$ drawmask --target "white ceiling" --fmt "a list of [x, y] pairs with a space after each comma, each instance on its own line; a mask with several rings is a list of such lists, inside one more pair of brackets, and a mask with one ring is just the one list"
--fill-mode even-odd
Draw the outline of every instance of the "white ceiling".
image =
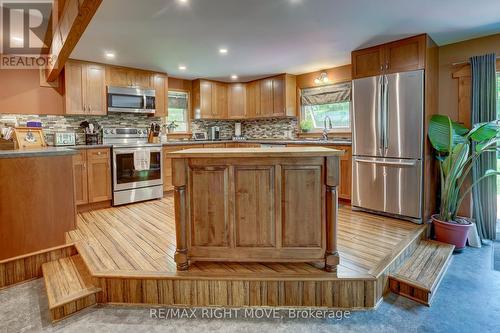
[[[500, 32], [500, 0], [277, 0], [188, 0], [186, 5], [180, 0], [104, 0], [95, 16], [72, 54], [73, 58], [168, 72], [172, 76], [192, 79], [200, 77], [227, 80], [231, 74], [237, 74], [242, 81], [271, 74], [286, 72], [296, 74], [318, 70], [350, 63], [350, 52], [355, 49], [426, 32], [440, 45]], [[116, 58], [110, 62], [104, 55], [106, 51], [116, 52]], [[219, 47], [228, 47], [229, 53], [223, 56], [218, 53]], [[178, 69], [180, 64], [187, 66], [186, 72]]]

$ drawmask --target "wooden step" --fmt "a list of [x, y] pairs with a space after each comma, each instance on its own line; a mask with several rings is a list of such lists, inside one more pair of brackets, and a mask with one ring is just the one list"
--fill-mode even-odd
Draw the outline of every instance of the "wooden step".
[[52, 320], [57, 321], [62, 319], [85, 308], [96, 304], [96, 295], [102, 290], [93, 284], [91, 276], [80, 255], [74, 255], [74, 256], [63, 258], [43, 264], [42, 268], [48, 300], [49, 308]]
[[66, 233], [66, 242], [68, 243], [72, 243], [85, 239], [85, 238], [81, 232], [81, 231], [77, 229], [75, 230], [71, 230], [67, 232]]
[[429, 306], [444, 275], [448, 267], [454, 248], [452, 245], [430, 240], [421, 241], [410, 258], [396, 271], [389, 276], [389, 286], [391, 291], [395, 293]]

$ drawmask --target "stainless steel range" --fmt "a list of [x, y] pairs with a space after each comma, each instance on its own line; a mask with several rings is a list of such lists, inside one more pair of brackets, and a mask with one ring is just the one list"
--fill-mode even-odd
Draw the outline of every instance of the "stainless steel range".
[[148, 132], [147, 128], [103, 128], [103, 144], [112, 144], [113, 186], [113, 206], [120, 205], [147, 200], [160, 198], [163, 196], [162, 155], [162, 148], [161, 144], [148, 144]]

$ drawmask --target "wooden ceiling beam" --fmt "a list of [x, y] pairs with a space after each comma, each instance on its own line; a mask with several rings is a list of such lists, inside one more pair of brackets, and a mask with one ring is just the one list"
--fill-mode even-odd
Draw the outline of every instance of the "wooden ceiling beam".
[[64, 3], [64, 8], [60, 16], [57, 26], [54, 31], [51, 47], [49, 53], [56, 59], [48, 69], [46, 77], [48, 82], [56, 81], [70, 55], [102, 2], [102, 0], [66, 0]]

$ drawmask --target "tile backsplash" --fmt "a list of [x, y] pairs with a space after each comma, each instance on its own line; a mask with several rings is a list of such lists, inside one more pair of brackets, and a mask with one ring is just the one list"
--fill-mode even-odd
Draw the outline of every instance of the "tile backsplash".
[[105, 116], [69, 116], [47, 115], [30, 115], [8, 114], [0, 114], [0, 123], [7, 121], [10, 122], [15, 118], [17, 121], [17, 126], [26, 126], [27, 121], [41, 121], [46, 141], [49, 145], [53, 145], [53, 133], [56, 131], [65, 131], [77, 133], [77, 144], [85, 144], [84, 132], [80, 127], [80, 123], [84, 121], [95, 122], [104, 127], [143, 127], [148, 128], [151, 122], [161, 122], [161, 118], [153, 117], [146, 115], [129, 114], [124, 113], [120, 114], [113, 114]]
[[207, 131], [211, 127], [216, 126], [220, 127], [221, 135], [221, 139], [230, 139], [234, 136], [235, 123], [240, 122], [242, 125], [242, 135], [249, 139], [289, 139], [297, 137], [297, 118], [287, 118], [283, 119], [279, 118], [271, 118], [269, 119], [262, 119], [237, 121], [201, 120], [194, 120], [191, 125], [191, 129], [193, 132], [198, 131]]
[[[28, 121], [41, 121], [48, 145], [53, 144], [53, 132], [58, 131], [68, 131], [77, 133], [77, 144], [83, 144], [85, 140], [82, 129], [80, 127], [80, 123], [84, 121], [93, 121], [104, 127], [148, 127], [153, 122], [164, 122], [165, 118], [152, 117], [147, 115], [119, 113], [105, 116], [70, 116], [48, 115], [30, 115], [8, 114], [0, 114], [0, 123], [9, 122], [15, 119], [17, 122], [17, 126], [25, 126]], [[242, 124], [242, 134], [249, 139], [288, 139], [297, 137], [297, 118], [271, 118], [267, 119], [246, 120], [240, 121]], [[234, 134], [235, 123], [239, 121], [225, 120], [193, 120], [191, 123], [191, 131], [206, 131], [213, 126], [219, 126], [221, 130], [221, 139], [231, 139]]]

